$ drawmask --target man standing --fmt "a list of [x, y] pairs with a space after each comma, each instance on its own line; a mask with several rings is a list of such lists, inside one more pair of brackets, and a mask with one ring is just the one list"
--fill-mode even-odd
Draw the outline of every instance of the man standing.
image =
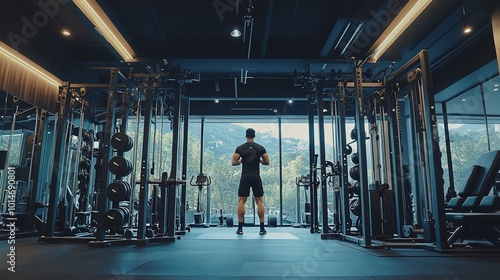
[[237, 147], [232, 159], [232, 165], [235, 166], [242, 164], [242, 170], [238, 192], [238, 229], [236, 233], [241, 235], [243, 232], [242, 228], [245, 211], [245, 204], [247, 199], [250, 194], [250, 189], [251, 187], [258, 209], [258, 214], [260, 222], [260, 229], [259, 234], [263, 235], [267, 233], [264, 227], [264, 219], [265, 209], [263, 203], [263, 198], [264, 192], [262, 182], [260, 175], [260, 168], [259, 164], [268, 165], [270, 164], [269, 157], [264, 147], [254, 142], [255, 136], [255, 130], [249, 127], [246, 131], [246, 136], [247, 142]]

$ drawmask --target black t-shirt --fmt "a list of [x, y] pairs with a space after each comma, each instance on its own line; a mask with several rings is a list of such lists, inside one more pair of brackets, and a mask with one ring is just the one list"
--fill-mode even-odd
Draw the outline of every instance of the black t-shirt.
[[237, 153], [241, 156], [242, 160], [242, 174], [259, 174], [260, 162], [261, 156], [266, 153], [266, 149], [262, 146], [254, 142], [246, 142], [236, 148], [235, 153]]

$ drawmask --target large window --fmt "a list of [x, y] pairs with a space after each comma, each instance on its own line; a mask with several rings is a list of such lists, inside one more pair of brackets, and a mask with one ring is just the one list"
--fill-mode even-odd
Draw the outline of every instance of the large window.
[[296, 178], [309, 173], [309, 149], [308, 126], [307, 119], [303, 120], [290, 120], [282, 120], [282, 164], [283, 176], [282, 181], [283, 195], [283, 199], [282, 203], [283, 207], [283, 224], [290, 224], [301, 223], [303, 218], [302, 214], [305, 203], [309, 201], [309, 195], [303, 187], [297, 186], [296, 182]]
[[[187, 179], [195, 181], [197, 174], [201, 172], [211, 177], [211, 185], [203, 188], [199, 194], [197, 186], [193, 186], [188, 183], [187, 196], [188, 209], [186, 216], [186, 223], [193, 223], [198, 204], [198, 194], [200, 198], [200, 209], [204, 214], [204, 223], [219, 224], [220, 210], [226, 216], [232, 216], [235, 221], [237, 217], [237, 193], [241, 172], [241, 166], [232, 167], [231, 160], [237, 146], [245, 142], [245, 130], [250, 127], [256, 129], [256, 136], [255, 141], [265, 147], [272, 163], [268, 166], [261, 166], [261, 176], [264, 186], [264, 202], [266, 210], [266, 216], [272, 214], [277, 216], [279, 225], [293, 225], [304, 222], [305, 203], [311, 201], [309, 192], [297, 187], [296, 178], [309, 173], [309, 133], [307, 116], [297, 118], [281, 118], [281, 154], [280, 156], [279, 118], [264, 119], [256, 118], [252, 119], [202, 118], [191, 117], [189, 125], [188, 159], [188, 168]], [[325, 121], [325, 152], [326, 160], [336, 163], [338, 159], [334, 155], [334, 136], [331, 119], [326, 116]], [[257, 224], [259, 220], [252, 194], [246, 204], [245, 223]], [[328, 177], [327, 206], [333, 216], [333, 205], [335, 185], [335, 178]], [[320, 142], [318, 122], [316, 118], [314, 127], [315, 135], [315, 153], [320, 154], [319, 146]], [[318, 188], [318, 197], [320, 220], [322, 215], [321, 194], [321, 188]], [[348, 122], [347, 127], [348, 135], [355, 124]], [[318, 168], [318, 179], [322, 176]], [[200, 141], [203, 129], [203, 143]]]
[[476, 87], [468, 91], [447, 102], [448, 122], [450, 137], [450, 144], [454, 178], [455, 187], [459, 189], [463, 182], [470, 166], [474, 164], [478, 156], [488, 151], [488, 136], [486, 132], [486, 127], [484, 117], [480, 87]]
[[500, 111], [498, 105], [500, 102], [500, 76], [498, 76], [483, 84], [483, 88], [486, 112], [488, 124], [488, 129], [490, 145], [491, 150], [500, 150]]
[[5, 166], [20, 166], [23, 159], [22, 155], [23, 149], [22, 145], [24, 140], [23, 134], [19, 131], [15, 131], [15, 132], [9, 135], [0, 135], [0, 149], [4, 154], [6, 162]]
[[[222, 209], [224, 213], [234, 214], [236, 219], [236, 207], [238, 203], [237, 193], [241, 171], [241, 167], [232, 167], [231, 160], [237, 146], [245, 142], [245, 130], [250, 127], [256, 129], [256, 136], [255, 141], [265, 147], [272, 163], [268, 166], [261, 166], [260, 170], [265, 192], [264, 199], [264, 204], [266, 208], [266, 214], [275, 211], [279, 208], [279, 194], [280, 190], [279, 173], [279, 159], [278, 140], [277, 136], [278, 126], [277, 120], [272, 120], [268, 122], [251, 122], [241, 123], [219, 122], [207, 120], [205, 124], [204, 147], [204, 169], [208, 175], [212, 177], [212, 182], [210, 196], [211, 220], [217, 222], [218, 212]], [[245, 223], [249, 223], [254, 224], [259, 222], [252, 194], [246, 204]]]

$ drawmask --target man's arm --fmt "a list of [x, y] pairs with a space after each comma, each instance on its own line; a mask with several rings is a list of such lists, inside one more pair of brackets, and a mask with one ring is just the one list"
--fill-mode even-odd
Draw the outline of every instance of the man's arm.
[[240, 165], [241, 163], [241, 159], [240, 161], [241, 157], [240, 154], [236, 153], [235, 152], [232, 158], [232, 165], [235, 166]]
[[263, 165], [269, 165], [270, 163], [269, 157], [267, 153], [265, 153], [260, 157], [262, 158], [261, 163]]

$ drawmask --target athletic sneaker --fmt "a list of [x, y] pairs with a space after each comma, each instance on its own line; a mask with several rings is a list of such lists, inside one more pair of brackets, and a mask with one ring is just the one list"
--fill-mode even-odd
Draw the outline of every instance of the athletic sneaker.
[[243, 235], [243, 230], [242, 229], [238, 229], [236, 232], [236, 234], [241, 235]]
[[259, 232], [260, 235], [264, 235], [268, 233], [267, 232], [264, 228], [261, 228]]

